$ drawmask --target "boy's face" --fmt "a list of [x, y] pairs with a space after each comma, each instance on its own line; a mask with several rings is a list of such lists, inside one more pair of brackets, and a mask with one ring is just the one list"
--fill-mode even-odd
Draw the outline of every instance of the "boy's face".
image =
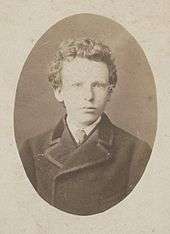
[[97, 120], [104, 110], [107, 102], [109, 99], [110, 95], [108, 91], [109, 83], [109, 77], [107, 65], [105, 63], [92, 61], [85, 58], [75, 58], [70, 62], [64, 61], [63, 65], [62, 74], [62, 88], [55, 91], [56, 98], [60, 101], [64, 101], [68, 117], [69, 118], [78, 125], [88, 126]]

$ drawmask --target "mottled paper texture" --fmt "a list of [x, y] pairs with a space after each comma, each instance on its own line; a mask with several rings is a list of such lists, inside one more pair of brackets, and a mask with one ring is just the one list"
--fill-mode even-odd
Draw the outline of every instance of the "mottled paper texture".
[[[170, 210], [170, 193], [169, 184], [170, 180], [169, 145], [170, 130], [169, 123], [170, 114], [169, 101], [169, 40], [169, 15], [170, 7], [168, 1], [143, 1], [139, 2], [133, 1], [83, 1], [79, 0], [71, 1], [24, 1], [16, 0], [12, 2], [8, 1], [1, 1], [0, 19], [1, 29], [0, 43], [1, 51], [0, 57], [1, 69], [0, 89], [1, 91], [1, 130], [0, 135], [1, 143], [0, 190], [1, 194], [0, 199], [0, 233], [30, 233], [52, 234], [55, 233], [72, 233], [76, 234], [83, 233], [87, 234], [104, 233], [102, 234], [123, 233], [163, 233], [168, 234], [170, 230], [169, 216]], [[37, 41], [48, 29], [58, 21], [66, 17], [81, 13], [89, 13], [102, 15], [114, 20], [119, 23], [133, 35], [143, 49], [150, 65], [154, 76], [157, 90], [158, 104], [158, 126], [156, 138], [152, 154], [144, 175], [134, 190], [126, 199], [116, 206], [103, 213], [87, 217], [78, 216], [65, 213], [50, 206], [39, 197], [30, 184], [21, 164], [16, 145], [14, 135], [13, 117], [15, 96], [17, 84], [23, 65], [30, 52]]]

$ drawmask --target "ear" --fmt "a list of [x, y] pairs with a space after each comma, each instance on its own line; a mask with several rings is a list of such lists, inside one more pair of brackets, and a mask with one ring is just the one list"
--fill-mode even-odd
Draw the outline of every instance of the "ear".
[[108, 90], [107, 97], [107, 102], [109, 102], [111, 98], [114, 86], [112, 85], [110, 85]]
[[54, 93], [55, 97], [59, 102], [63, 102], [63, 95], [62, 88], [60, 87], [56, 87], [58, 88], [54, 89]]
[[109, 102], [111, 98], [111, 94], [113, 93], [109, 92], [108, 91], [107, 98], [107, 102]]

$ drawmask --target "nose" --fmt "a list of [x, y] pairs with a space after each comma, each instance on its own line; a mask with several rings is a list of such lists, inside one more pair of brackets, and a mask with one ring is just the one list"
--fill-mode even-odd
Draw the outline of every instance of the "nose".
[[88, 101], [92, 101], [94, 98], [94, 93], [92, 87], [85, 87], [84, 90], [84, 100]]

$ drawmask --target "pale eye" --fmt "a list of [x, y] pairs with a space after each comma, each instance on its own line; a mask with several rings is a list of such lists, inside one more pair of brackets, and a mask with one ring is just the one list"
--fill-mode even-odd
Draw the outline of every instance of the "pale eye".
[[78, 82], [77, 83], [73, 83], [72, 86], [73, 87], [78, 87], [76, 88], [81, 87], [82, 84]]
[[96, 82], [91, 86], [95, 87], [100, 88], [104, 88], [108, 85], [105, 83]]

